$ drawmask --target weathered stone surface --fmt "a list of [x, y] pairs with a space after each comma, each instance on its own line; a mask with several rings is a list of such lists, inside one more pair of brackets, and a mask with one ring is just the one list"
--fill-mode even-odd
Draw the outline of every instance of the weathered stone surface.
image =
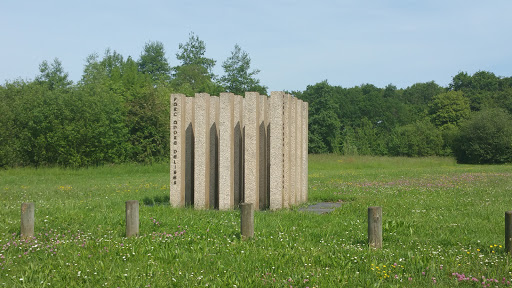
[[295, 180], [296, 200], [297, 203], [302, 203], [302, 192], [303, 194], [302, 185], [303, 178], [302, 176], [303, 170], [302, 172], [303, 166], [302, 160], [303, 154], [303, 146], [302, 119], [302, 100], [297, 99], [296, 104], [296, 139], [295, 143], [296, 147], [296, 173]]
[[228, 210], [234, 208], [234, 197], [235, 193], [234, 184], [235, 168], [234, 129], [234, 101], [235, 97], [233, 93], [220, 93], [220, 111], [222, 111], [219, 116], [219, 210]]
[[247, 91], [245, 98], [231, 93], [223, 93], [218, 97], [203, 93], [190, 98], [178, 93], [171, 95], [171, 177], [170, 199], [171, 205], [179, 207], [192, 204], [198, 209], [234, 209], [242, 202], [253, 203], [256, 210], [285, 208], [307, 201], [307, 170], [308, 108], [307, 103], [282, 92], [272, 92], [270, 97]]
[[284, 95], [283, 114], [283, 156], [283, 208], [288, 208], [290, 205], [290, 97], [289, 93]]
[[297, 168], [296, 157], [296, 131], [296, 97], [290, 97], [289, 101], [289, 112], [290, 110], [289, 119], [289, 146], [289, 161], [290, 165], [289, 172], [289, 181], [290, 185], [289, 190], [289, 205], [293, 207], [296, 203], [296, 196], [297, 192], [296, 187], [296, 172]]
[[210, 95], [205, 93], [200, 93], [195, 95], [194, 136], [194, 207], [201, 209], [209, 208], [210, 206], [210, 154], [210, 148], [208, 144], [210, 139]]
[[270, 180], [270, 209], [274, 210], [283, 208], [283, 167], [284, 163], [283, 146], [283, 124], [284, 92], [271, 92], [270, 101], [270, 109], [269, 113], [270, 119], [270, 172], [271, 177]]
[[235, 95], [234, 102], [234, 119], [233, 123], [234, 135], [234, 164], [235, 168], [234, 173], [234, 206], [236, 209], [242, 201], [243, 197], [243, 168], [244, 170], [243, 163], [243, 97], [239, 95]]
[[268, 192], [267, 187], [267, 127], [268, 123], [267, 102], [267, 96], [263, 95], [259, 95], [259, 108], [258, 123], [259, 141], [258, 145], [259, 153], [259, 160], [258, 164], [259, 170], [259, 209], [262, 210], [268, 208], [267, 197]]
[[171, 140], [170, 151], [170, 169], [171, 173], [170, 178], [170, 204], [176, 207], [181, 207], [185, 205], [185, 136], [186, 138], [185, 131], [185, 95], [181, 94], [171, 94], [170, 121], [171, 125], [170, 134]]
[[302, 106], [302, 117], [303, 121], [302, 122], [303, 144], [302, 163], [303, 161], [302, 168], [303, 166], [302, 173], [302, 191], [304, 191], [302, 194], [302, 201], [303, 203], [308, 201], [308, 103], [303, 101]]
[[253, 203], [255, 211], [259, 209], [259, 170], [258, 165], [260, 160], [259, 157], [259, 112], [260, 101], [258, 92], [246, 92], [243, 103], [244, 139], [244, 203]]
[[209, 208], [219, 208], [219, 192], [218, 188], [219, 180], [218, 182], [219, 171], [218, 167], [219, 159], [219, 129], [218, 125], [219, 121], [219, 109], [220, 101], [218, 96], [210, 96], [210, 121], [209, 125], [210, 129], [210, 139], [209, 143], [210, 153], [210, 176], [209, 199]]
[[186, 108], [185, 119], [185, 125], [186, 129], [185, 134], [185, 175], [185, 205], [190, 207], [194, 203], [193, 199], [194, 191], [194, 150], [194, 123], [195, 107], [194, 109], [195, 97], [185, 97]]

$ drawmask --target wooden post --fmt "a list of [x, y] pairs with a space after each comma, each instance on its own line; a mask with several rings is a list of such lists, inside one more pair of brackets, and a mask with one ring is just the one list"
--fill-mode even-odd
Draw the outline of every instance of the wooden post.
[[130, 201], [126, 201], [126, 237], [138, 236], [139, 232], [139, 205], [138, 201], [134, 200], [128, 200]]
[[368, 241], [370, 246], [377, 249], [382, 247], [382, 207], [368, 207]]
[[508, 253], [512, 253], [512, 211], [506, 211], [505, 214], [505, 251]]
[[252, 238], [254, 235], [254, 204], [252, 203], [242, 203], [240, 204], [241, 212], [241, 236], [242, 240], [246, 240]]
[[35, 206], [33, 202], [29, 203], [22, 203], [21, 208], [21, 238], [24, 239], [30, 238], [34, 236], [34, 216]]

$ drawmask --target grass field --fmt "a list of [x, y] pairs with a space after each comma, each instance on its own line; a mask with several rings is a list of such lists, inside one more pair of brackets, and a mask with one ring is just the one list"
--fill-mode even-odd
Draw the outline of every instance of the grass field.
[[[190, 209], [176, 209], [164, 204], [168, 196], [169, 169], [166, 163], [150, 166], [127, 165], [71, 170], [57, 168], [0, 170], [0, 287], [291, 287], [430, 287], [507, 287], [512, 281], [512, 264], [504, 251], [504, 212], [512, 209], [512, 165], [480, 166], [458, 165], [450, 158], [410, 159], [406, 158], [344, 157], [331, 155], [315, 155], [309, 157], [309, 203], [321, 201], [344, 201], [342, 207], [329, 214], [319, 215], [298, 211], [297, 206], [290, 210], [255, 212], [255, 238], [250, 241], [240, 241], [239, 211], [198, 211]], [[369, 206], [383, 206], [383, 250], [374, 250], [367, 247], [367, 210]], [[140, 238], [124, 238], [125, 200], [140, 200]], [[35, 202], [35, 239], [20, 241], [20, 207], [22, 202]], [[157, 201], [153, 206], [142, 205], [143, 199]]]

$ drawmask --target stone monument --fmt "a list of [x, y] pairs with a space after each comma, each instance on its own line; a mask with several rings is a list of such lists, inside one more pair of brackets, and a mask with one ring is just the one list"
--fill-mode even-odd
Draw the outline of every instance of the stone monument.
[[170, 167], [170, 202], [172, 206], [179, 207], [192, 205], [197, 209], [218, 209], [225, 210], [237, 208], [240, 203], [253, 203], [255, 210], [287, 208], [307, 201], [308, 175], [308, 103], [283, 92], [272, 92], [270, 97], [254, 92], [246, 92], [244, 97], [230, 93], [221, 93], [219, 97], [203, 93], [190, 97], [180, 94], [171, 94]]

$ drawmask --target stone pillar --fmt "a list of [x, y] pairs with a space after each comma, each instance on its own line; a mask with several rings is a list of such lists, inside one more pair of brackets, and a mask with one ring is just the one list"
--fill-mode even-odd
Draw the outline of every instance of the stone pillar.
[[242, 201], [243, 197], [243, 134], [243, 97], [239, 95], [235, 95], [234, 98], [233, 130], [234, 138], [234, 204], [234, 208], [237, 208]]
[[296, 169], [297, 171], [296, 154], [297, 150], [296, 149], [296, 97], [291, 96], [289, 100], [289, 126], [288, 124], [289, 130], [289, 142], [289, 160], [290, 166], [289, 171], [290, 175], [289, 182], [289, 205], [291, 206], [296, 205], [296, 197], [297, 193], [296, 186]]
[[295, 185], [296, 195], [296, 203], [303, 203], [303, 190], [302, 183], [303, 179], [302, 175], [303, 171], [302, 172], [303, 166], [302, 160], [303, 150], [302, 143], [303, 139], [302, 138], [303, 134], [302, 129], [302, 100], [297, 99], [296, 104], [296, 126], [295, 124], [296, 131], [296, 143], [295, 141], [296, 149], [296, 161], [295, 159], [296, 167]]
[[194, 131], [194, 207], [200, 209], [206, 209], [210, 207], [210, 155], [210, 149], [209, 145], [210, 137], [210, 95], [206, 93], [195, 93], [195, 100]]
[[308, 103], [303, 101], [302, 106], [302, 150], [303, 148], [302, 155], [302, 192], [303, 190], [302, 198], [302, 202], [308, 202]]
[[283, 129], [283, 152], [284, 156], [283, 163], [283, 208], [287, 208], [290, 207], [290, 122], [290, 95], [285, 93], [284, 97], [283, 112], [283, 123], [282, 121]]
[[230, 210], [234, 208], [234, 201], [235, 191], [234, 186], [235, 166], [234, 156], [235, 158], [234, 139], [234, 98], [235, 98], [233, 93], [220, 93], [220, 111], [222, 111], [219, 116], [219, 210]]
[[266, 204], [266, 208], [269, 209], [270, 207], [270, 185], [271, 181], [270, 164], [270, 144], [271, 146], [270, 137], [270, 131], [271, 133], [270, 126], [270, 97], [267, 97], [266, 106], [265, 121], [266, 133], [267, 131], [266, 138], [266, 174], [266, 198], [265, 202]]
[[173, 207], [183, 207], [185, 204], [185, 144], [186, 132], [184, 115], [185, 117], [185, 95], [181, 94], [171, 94], [171, 104], [170, 119], [171, 127], [170, 131], [171, 143], [170, 148], [171, 158], [170, 169], [171, 173], [170, 178], [170, 202]]
[[218, 126], [219, 120], [219, 108], [220, 102], [218, 96], [210, 96], [210, 139], [209, 143], [210, 151], [210, 178], [209, 201], [209, 208], [219, 208], [218, 187], [218, 164], [219, 148], [218, 144], [219, 136], [218, 138], [219, 132]]
[[274, 210], [283, 208], [283, 163], [284, 159], [283, 150], [283, 116], [284, 92], [276, 92], [272, 91], [270, 99], [270, 109], [269, 113], [270, 119], [270, 165], [270, 209]]
[[185, 97], [186, 102], [185, 125], [186, 130], [185, 149], [185, 205], [190, 206], [194, 204], [194, 139], [194, 118], [195, 112], [194, 105], [195, 97]]
[[258, 165], [260, 161], [259, 158], [259, 111], [260, 101], [258, 92], [246, 92], [243, 103], [244, 141], [244, 203], [255, 203], [254, 209], [259, 210], [259, 169]]
[[267, 189], [267, 154], [266, 156], [267, 148], [267, 131], [266, 129], [268, 120], [267, 113], [267, 95], [259, 95], [259, 109], [258, 122], [259, 144], [259, 159], [258, 163], [259, 171], [259, 209], [262, 210], [268, 208], [267, 197], [268, 192]]

